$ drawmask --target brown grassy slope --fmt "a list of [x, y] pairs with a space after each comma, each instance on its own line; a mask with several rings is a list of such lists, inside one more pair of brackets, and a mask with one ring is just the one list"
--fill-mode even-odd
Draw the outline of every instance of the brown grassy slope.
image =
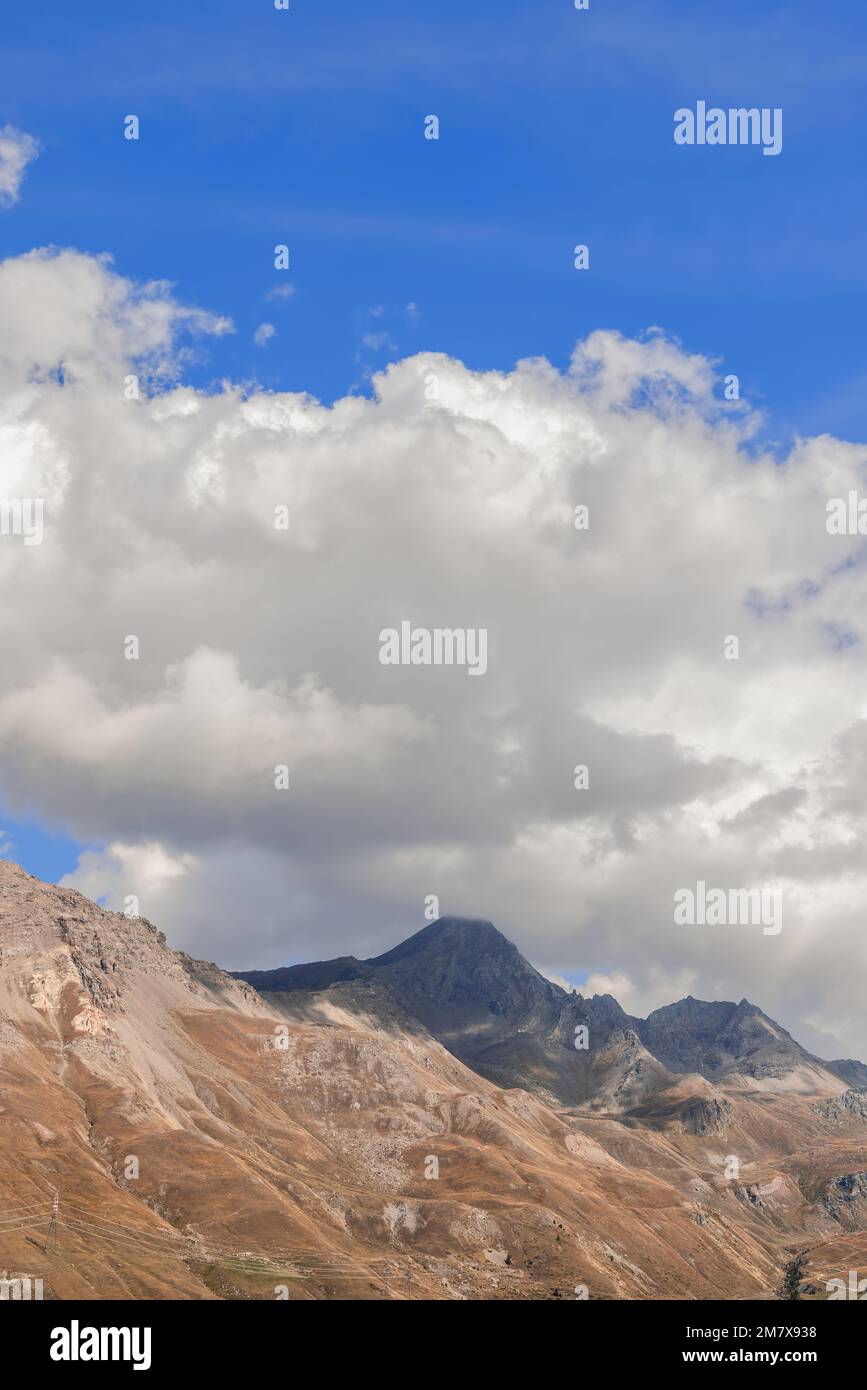
[[[775, 1291], [791, 1243], [836, 1234], [832, 1217], [817, 1208], [815, 1196], [793, 1158], [796, 1136], [822, 1150], [821, 1121], [809, 1129], [808, 1101], [788, 1120], [763, 1098], [735, 1097], [731, 1131], [713, 1136], [685, 1133], [677, 1106], [692, 1095], [690, 1078], [660, 1112], [634, 1120], [574, 1116], [520, 1090], [501, 1090], [470, 1071], [420, 1028], [373, 1008], [343, 1007], [339, 992], [267, 1001], [221, 972], [172, 952], [150, 924], [103, 911], [79, 895], [39, 883], [9, 864], [0, 866], [0, 1271], [40, 1276], [59, 1298], [215, 1297], [370, 1298], [392, 1297], [533, 1299], [574, 1296], [580, 1284], [595, 1298], [769, 1297]], [[742, 1146], [747, 1163], [738, 1190], [720, 1178], [719, 1157]], [[60, 1192], [61, 1219], [55, 1253], [45, 1247], [52, 1190]], [[837, 1137], [851, 1166], [855, 1133]]]

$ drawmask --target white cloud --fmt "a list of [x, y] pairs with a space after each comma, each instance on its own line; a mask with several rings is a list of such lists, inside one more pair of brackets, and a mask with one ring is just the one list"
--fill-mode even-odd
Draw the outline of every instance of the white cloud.
[[626, 972], [619, 970], [609, 974], [592, 972], [579, 990], [584, 996], [608, 994], [616, 998], [627, 1013], [637, 1017], [645, 1017], [656, 1009], [693, 993], [697, 983], [697, 971], [687, 968], [670, 975], [652, 966], [647, 972], [641, 983], [636, 983]]
[[[0, 263], [0, 317], [4, 323], [15, 325], [16, 341], [0, 340], [0, 381], [4, 419], [16, 403], [34, 423], [41, 419], [40, 407], [52, 397], [52, 387], [28, 381], [26, 371], [40, 378], [62, 370], [65, 379], [86, 389], [93, 409], [108, 407], [121, 367], [120, 396], [122, 404], [125, 372], [138, 370], [166, 380], [179, 376], [188, 350], [180, 346], [185, 334], [221, 335], [233, 331], [231, 319], [178, 304], [165, 281], [137, 285], [111, 271], [111, 257], [88, 257], [70, 250], [43, 248]], [[35, 396], [14, 394], [31, 385]], [[22, 364], [30, 364], [22, 377]]]
[[[859, 538], [827, 535], [825, 501], [865, 485], [867, 449], [821, 436], [774, 458], [755, 447], [751, 412], [721, 402], [713, 363], [653, 334], [637, 343], [600, 331], [580, 343], [565, 374], [537, 358], [505, 372], [476, 372], [441, 354], [418, 354], [375, 375], [373, 400], [349, 396], [328, 407], [297, 393], [198, 392], [179, 385], [190, 335], [227, 332], [228, 320], [178, 306], [166, 285], [132, 286], [103, 261], [70, 252], [31, 254], [0, 266], [0, 495], [45, 498], [45, 542], [35, 547], [1, 535], [0, 768], [9, 809], [48, 817], [106, 851], [88, 854], [73, 881], [142, 896], [142, 908], [177, 944], [234, 968], [342, 953], [373, 954], [424, 924], [424, 897], [437, 893], [442, 911], [490, 916], [531, 958], [609, 986], [638, 1013], [677, 994], [754, 999], [811, 1047], [867, 1058], [863, 1005], [867, 726], [867, 577]], [[781, 885], [784, 931], [675, 926], [673, 891], [701, 879], [725, 887]], [[473, 681], [460, 668], [382, 667], [378, 633], [407, 619], [420, 626], [487, 628], [488, 674]], [[140, 371], [151, 392], [124, 400], [128, 373]], [[290, 767], [290, 791], [274, 790], [273, 767]], [[740, 660], [723, 659], [726, 635], [740, 637]], [[124, 660], [124, 637], [139, 636], [140, 660]], [[590, 767], [590, 789], [574, 790], [576, 764]], [[590, 529], [574, 529], [576, 505], [590, 507]], [[276, 507], [288, 507], [289, 530], [274, 527]]]
[[0, 208], [7, 208], [18, 201], [22, 182], [27, 167], [39, 154], [39, 143], [35, 138], [27, 133], [7, 124], [0, 128]]
[[264, 347], [275, 336], [276, 332], [274, 325], [268, 322], [263, 322], [256, 330], [254, 334], [254, 341], [257, 346]]
[[93, 900], [102, 902], [108, 909], [125, 912], [130, 883], [134, 883], [139, 902], [140, 915], [147, 916], [146, 905], [160, 905], [165, 890], [198, 866], [192, 855], [172, 856], [156, 843], [132, 845], [116, 842], [99, 852], [86, 851], [81, 855], [75, 876], [77, 888]]
[[388, 331], [379, 333], [367, 333], [363, 334], [361, 339], [362, 345], [373, 351], [381, 351], [386, 350], [393, 351], [397, 351], [397, 346]]
[[296, 288], [292, 283], [286, 282], [282, 282], [281, 284], [269, 290], [264, 297], [267, 302], [277, 301], [285, 301], [295, 296]]
[[535, 968], [547, 979], [561, 988], [571, 993], [577, 986], [560, 973], [535, 965]]

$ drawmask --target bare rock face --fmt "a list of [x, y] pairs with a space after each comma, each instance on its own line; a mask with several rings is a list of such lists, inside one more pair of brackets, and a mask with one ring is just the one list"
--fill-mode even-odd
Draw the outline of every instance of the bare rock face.
[[839, 1125], [851, 1120], [867, 1122], [867, 1094], [859, 1091], [850, 1089], [834, 1099], [815, 1103], [814, 1112], [823, 1118], [835, 1124]]
[[859, 1230], [863, 1229], [867, 1215], [867, 1171], [862, 1170], [839, 1175], [826, 1185], [821, 1200], [825, 1211], [837, 1222], [849, 1229]]
[[801, 1047], [786, 1030], [744, 998], [738, 1005], [725, 1002], [710, 1003], [689, 997], [676, 1003], [656, 1010], [641, 1025], [642, 1036], [649, 1049], [673, 1072], [695, 1072], [717, 1082], [734, 1075], [756, 1079], [780, 1079], [799, 1069], [826, 1068]]
[[109, 1028], [111, 1017], [125, 1013], [125, 998], [142, 976], [149, 976], [204, 998], [215, 991], [227, 1001], [253, 997], [250, 991], [216, 967], [167, 949], [165, 935], [144, 918], [131, 917], [103, 910], [75, 891], [44, 884], [10, 862], [0, 860], [0, 909], [3, 925], [0, 947], [0, 984], [12, 1001], [22, 994], [53, 1023], [92, 1032]]
[[723, 1135], [729, 1127], [733, 1119], [734, 1111], [730, 1102], [723, 1098], [698, 1098], [682, 1110], [682, 1122], [685, 1133], [697, 1135]]

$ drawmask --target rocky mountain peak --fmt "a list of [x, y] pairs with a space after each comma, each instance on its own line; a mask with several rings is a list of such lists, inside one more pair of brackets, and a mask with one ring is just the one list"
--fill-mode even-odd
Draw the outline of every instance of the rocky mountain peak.
[[612, 995], [569, 993], [540, 974], [489, 920], [448, 916], [435, 921], [381, 955], [361, 961], [351, 957], [267, 972], [247, 972], [239, 976], [264, 992], [324, 990], [363, 981], [382, 987], [406, 1015], [416, 1020], [457, 1056], [497, 1084], [539, 1089], [572, 1105], [594, 1096], [622, 1108], [687, 1073], [708, 1081], [775, 1085], [790, 1077], [805, 1089], [828, 1090], [838, 1077], [856, 1088], [867, 1081], [867, 1069], [857, 1063], [827, 1064], [812, 1056], [751, 1001], [708, 1001], [689, 996], [654, 1011], [644, 1020], [630, 1016]]
[[451, 916], [439, 918], [387, 952], [363, 963], [378, 970], [403, 964], [422, 958], [428, 962], [436, 958], [450, 958], [471, 969], [484, 960], [491, 965], [495, 962], [502, 968], [519, 970], [523, 967], [531, 969], [518, 950], [489, 920]]
[[37, 880], [12, 861], [1, 861], [0, 870], [0, 1008], [5, 1000], [10, 1012], [24, 1000], [64, 1036], [107, 1034], [125, 1010], [125, 999], [137, 982], [148, 976], [184, 993], [216, 990], [239, 999], [237, 982], [213, 965], [194, 960], [168, 947], [164, 934], [146, 919], [106, 910], [74, 890]]

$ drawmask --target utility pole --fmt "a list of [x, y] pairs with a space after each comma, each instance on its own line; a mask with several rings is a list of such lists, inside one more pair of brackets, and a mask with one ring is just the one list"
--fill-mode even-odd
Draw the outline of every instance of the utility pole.
[[57, 1227], [59, 1212], [59, 1193], [55, 1188], [52, 1203], [52, 1212], [48, 1232], [46, 1245], [47, 1253], [53, 1254], [56, 1253], [57, 1239]]

